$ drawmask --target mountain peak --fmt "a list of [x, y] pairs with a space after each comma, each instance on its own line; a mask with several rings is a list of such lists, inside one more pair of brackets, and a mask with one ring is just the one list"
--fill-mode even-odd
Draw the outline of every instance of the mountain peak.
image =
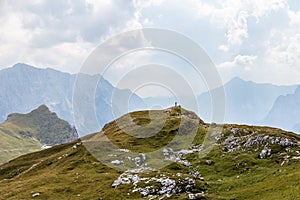
[[43, 104], [44, 105], [41, 105], [37, 108], [33, 110], [29, 113], [27, 114], [13, 113], [8, 115], [7, 120], [8, 121], [19, 121], [21, 119], [28, 117], [32, 119], [34, 118], [39, 119], [39, 117], [40, 117], [53, 114], [56, 116], [56, 113], [51, 112], [47, 106]]
[[236, 76], [236, 77], [233, 78], [226, 83], [226, 85], [238, 85], [243, 84], [248, 82], [250, 81], [246, 81], [241, 78]]
[[68, 122], [59, 118], [55, 113], [50, 111], [46, 105], [41, 105], [36, 109], [27, 114], [23, 114], [15, 113], [8, 115], [7, 122], [13, 123], [17, 126], [21, 127], [28, 128], [35, 130], [32, 135], [39, 140], [42, 144], [53, 145], [59, 144], [72, 141], [78, 138], [78, 136]]
[[52, 113], [48, 107], [44, 104], [41, 105], [36, 109], [30, 112], [33, 113], [38, 113], [51, 114]]
[[244, 82], [246, 81], [241, 78], [237, 76], [233, 78], [232, 77], [231, 81], [238, 82]]
[[15, 69], [37, 69], [37, 68], [32, 66], [25, 63], [17, 63], [13, 65], [12, 68]]
[[[176, 145], [184, 145], [181, 143], [188, 142], [181, 139], [189, 136], [198, 130], [199, 125], [204, 126], [205, 124], [194, 112], [186, 110], [178, 106], [160, 110], [147, 110], [137, 111], [126, 114], [119, 118], [105, 125], [100, 134], [95, 135], [88, 141], [97, 141], [102, 134], [106, 135], [106, 137], [110, 139], [110, 141], [121, 148], [128, 148], [129, 150], [136, 151], [143, 149], [148, 152], [156, 150], [172, 141], [172, 144]], [[173, 138], [177, 134], [182, 137]], [[129, 147], [127, 143], [135, 144]], [[145, 138], [142, 141], [141, 138]]]
[[[48, 107], [43, 104], [36, 109], [26, 114], [22, 114], [16, 113], [10, 114], [5, 122], [0, 124], [0, 139], [1, 137], [0, 146], [0, 164], [6, 162], [11, 159], [17, 156], [29, 153], [40, 150], [44, 146], [51, 146], [73, 141], [78, 138], [78, 135], [76, 129], [72, 127], [65, 121], [57, 117], [55, 113], [50, 111]], [[6, 151], [1, 151], [2, 148]]]

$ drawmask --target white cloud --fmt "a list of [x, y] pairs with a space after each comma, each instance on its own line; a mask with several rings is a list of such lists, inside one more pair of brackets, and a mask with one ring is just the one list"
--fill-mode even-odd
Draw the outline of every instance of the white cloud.
[[[279, 84], [299, 83], [300, 66], [299, 57], [299, 51], [300, 20], [299, 1], [294, 0], [292, 5], [290, 0], [215, 0], [211, 1], [197, 0], [190, 0], [183, 2], [179, 0], [124, 1], [120, 0], [82, 0], [42, 1], [30, 0], [24, 1], [14, 0], [6, 1], [0, 0], [0, 52], [0, 69], [18, 62], [25, 62], [39, 66], [51, 66], [64, 71], [76, 72], [89, 54], [101, 41], [127, 30], [146, 27], [150, 27], [171, 29], [182, 33], [199, 43], [207, 52], [214, 62], [219, 63], [218, 68], [225, 77], [230, 78], [234, 76], [248, 77], [259, 82], [271, 82]], [[136, 54], [118, 65], [114, 70], [124, 70], [127, 65], [134, 65], [132, 61], [143, 62], [148, 55]]]
[[246, 39], [248, 36], [247, 19], [249, 15], [248, 14], [246, 11], [240, 11], [237, 16], [236, 19], [237, 20], [231, 20], [228, 24], [228, 32], [227, 30], [226, 36], [230, 45], [241, 45], [245, 38]]
[[257, 58], [257, 56], [249, 55], [238, 55], [231, 61], [229, 61], [221, 63], [218, 65], [216, 66], [219, 68], [227, 68], [242, 67], [247, 68], [247, 71], [249, 71], [249, 66], [252, 65]]
[[[299, 68], [300, 64], [300, 34], [296, 34], [290, 37], [282, 36], [280, 37], [283, 38], [276, 43], [270, 43], [268, 48], [266, 52], [267, 60], [270, 64], [275, 65], [282, 65], [286, 68], [284, 69], [293, 68]], [[278, 36], [274, 32], [273, 37], [274, 37]], [[279, 33], [277, 34], [281, 34], [283, 33]]]
[[224, 45], [221, 45], [217, 48], [220, 50], [226, 52], [228, 52], [229, 49], [228, 46]]
[[30, 64], [44, 66], [51, 66], [68, 71], [76, 72], [79, 68], [81, 64], [91, 51], [106, 35], [126, 29], [141, 27], [137, 21], [133, 4], [122, 1], [98, 1], [84, 0], [70, 1], [66, 0], [60, 1], [37, 1], [33, 0], [23, 1], [12, 1], [1, 1], [0, 25], [1, 27], [0, 32], [1, 52], [6, 52], [0, 54], [0, 68], [8, 66], [18, 62], [26, 62]]
[[261, 18], [271, 13], [287, 7], [286, 0], [250, 0], [246, 1], [240, 0], [228, 0], [224, 1], [212, 1], [216, 4], [209, 3], [206, 1], [192, 1], [195, 5], [198, 11], [197, 16], [201, 18], [208, 18], [210, 22], [220, 29], [224, 28], [226, 32], [225, 34], [227, 38], [227, 44], [223, 44], [220, 46], [228, 48], [242, 45], [244, 41], [248, 38], [248, 28], [247, 24], [249, 18], [255, 18], [258, 23]]
[[290, 18], [290, 26], [293, 27], [300, 26], [300, 11], [296, 12], [292, 11], [289, 11], [288, 14]]

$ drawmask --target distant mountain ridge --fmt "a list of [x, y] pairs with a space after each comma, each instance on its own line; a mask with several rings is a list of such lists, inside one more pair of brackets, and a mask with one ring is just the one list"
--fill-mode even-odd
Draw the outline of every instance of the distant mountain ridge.
[[[263, 119], [267, 116], [277, 98], [281, 95], [293, 94], [297, 86], [298, 85], [284, 86], [280, 86], [269, 84], [265, 84], [257, 83], [250, 81], [246, 81], [240, 78], [236, 77], [224, 84], [225, 100], [225, 123], [231, 123], [259, 125], [264, 125]], [[214, 90], [207, 92], [205, 92], [196, 97], [198, 105], [198, 114], [204, 121], [208, 122], [212, 122], [212, 100], [209, 92], [214, 92]], [[175, 101], [179, 102], [180, 98], [170, 97], [152, 97], [144, 99], [145, 101], [151, 109], [151, 105], [161, 105], [164, 107], [172, 106]], [[190, 105], [186, 105], [182, 104], [182, 106], [191, 109]], [[267, 124], [272, 126], [274, 124]], [[280, 126], [279, 126], [279, 128], [285, 128]]]
[[[74, 112], [72, 103], [74, 83], [75, 83], [77, 74], [70, 74], [61, 72], [50, 68], [44, 69], [37, 68], [24, 64], [17, 64], [10, 68], [0, 70], [0, 105], [0, 122], [5, 120], [8, 114], [15, 112], [22, 113], [26, 113], [44, 103], [61, 118], [67, 120], [69, 123], [74, 124], [73, 117]], [[299, 130], [300, 124], [296, 122], [295, 114], [289, 114], [289, 112], [295, 112], [298, 108], [291, 108], [286, 110], [285, 120], [293, 121], [293, 126], [272, 119], [276, 112], [269, 113], [278, 97], [294, 93], [297, 85], [285, 86], [280, 86], [269, 84], [261, 84], [250, 81], [246, 81], [237, 77], [224, 84], [224, 88], [226, 97], [225, 102], [225, 123], [232, 123], [274, 126], [288, 130]], [[85, 113], [85, 117], [75, 116], [83, 120], [79, 123], [87, 123], [87, 126], [91, 128], [85, 130], [83, 135], [97, 131], [107, 123], [112, 120], [130, 111], [152, 108], [155, 104], [164, 107], [171, 107], [178, 98], [172, 97], [163, 97], [147, 98], [143, 99], [129, 90], [123, 90], [115, 88], [106, 80], [102, 77], [96, 76], [85, 75], [83, 77], [85, 86], [93, 84], [99, 80], [95, 95], [95, 113]], [[205, 122], [211, 122], [212, 109], [210, 93], [206, 92], [197, 97], [198, 109], [198, 114]], [[99, 126], [88, 125], [92, 115], [96, 115]], [[131, 96], [130, 104], [128, 110], [124, 110], [124, 100]], [[83, 97], [78, 103], [83, 105], [87, 103]], [[188, 109], [193, 110], [189, 105], [181, 105]], [[111, 100], [113, 95], [118, 96], [114, 99], [113, 106]]]
[[36, 109], [26, 114], [21, 114], [15, 113], [8, 115], [7, 120], [0, 125], [0, 163], [5, 162], [17, 156], [29, 153], [35, 151], [40, 150], [44, 146], [52, 146], [64, 143], [70, 142], [77, 139], [78, 135], [76, 129], [70, 126], [68, 122], [57, 117], [56, 113], [51, 112], [45, 105], [41, 105]]
[[[224, 85], [225, 96], [225, 122], [228, 123], [251, 124], [262, 125], [261, 121], [269, 112], [278, 96], [290, 94], [294, 92], [297, 86], [296, 85], [288, 86], [280, 86], [269, 84], [253, 83], [255, 82], [242, 80], [241, 78], [235, 77]], [[200, 114], [199, 115], [205, 120], [210, 121], [211, 117], [211, 98], [209, 92], [207, 92], [202, 94], [198, 97]]]
[[262, 123], [266, 124], [267, 125], [271, 125], [277, 127], [281, 127], [287, 130], [293, 131], [299, 133], [300, 133], [300, 87], [299, 85], [293, 94], [283, 95], [279, 96], [276, 100], [272, 108], [268, 114], [263, 120]]
[[[19, 63], [10, 68], [0, 70], [0, 122], [5, 120], [8, 114], [16, 112], [21, 113], [25, 113], [29, 112], [40, 105], [45, 104], [61, 118], [66, 120], [70, 123], [74, 125], [73, 118], [72, 101], [74, 84], [76, 80], [76, 74], [70, 74], [61, 72], [50, 68], [44, 69], [36, 68], [29, 65]], [[112, 94], [118, 94], [120, 98], [118, 98], [114, 105], [117, 110], [121, 101], [123, 96], [131, 96], [131, 103], [138, 108], [143, 108], [143, 100], [129, 90], [123, 90], [115, 88], [106, 80], [102, 77], [100, 77], [95, 95], [96, 101], [95, 100], [96, 115], [100, 125], [100, 127], [112, 120], [116, 117], [112, 111], [111, 98]], [[86, 84], [94, 82], [95, 76], [86, 75], [85, 80]], [[90, 131], [100, 131], [98, 129]], [[133, 110], [133, 106], [129, 107]]]

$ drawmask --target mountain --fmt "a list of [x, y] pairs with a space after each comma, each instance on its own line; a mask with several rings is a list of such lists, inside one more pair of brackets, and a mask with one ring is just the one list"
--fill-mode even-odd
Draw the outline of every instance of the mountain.
[[268, 114], [262, 122], [268, 125], [271, 125], [277, 127], [282, 127], [282, 128], [300, 133], [300, 87], [299, 85], [293, 94], [283, 95], [279, 96], [276, 100], [272, 108], [269, 112]]
[[[225, 122], [229, 123], [250, 124], [263, 125], [262, 120], [268, 113], [272, 107], [277, 97], [283, 95], [292, 94], [295, 90], [297, 86], [296, 85], [288, 86], [280, 86], [269, 84], [262, 84], [243, 80], [237, 77], [224, 84], [225, 100]], [[217, 88], [207, 92], [205, 92], [196, 97], [198, 105], [198, 110], [197, 114], [205, 121], [210, 122], [212, 121], [212, 101], [210, 93], [212, 93], [221, 88]], [[175, 105], [174, 104], [175, 101], [179, 102], [180, 99], [185, 99], [185, 102], [191, 102], [192, 97], [151, 97], [144, 99], [149, 108], [155, 105], [160, 105], [163, 107]], [[192, 110], [197, 111], [191, 107], [189, 103], [183, 104], [180, 102], [182, 106]]]
[[58, 118], [56, 114], [50, 111], [45, 105], [41, 105], [36, 109], [27, 114], [20, 114], [16, 113], [8, 115], [7, 119], [4, 123], [0, 124], [0, 163], [3, 163], [11, 159], [21, 155], [40, 150], [44, 146], [52, 146], [64, 143], [70, 142], [78, 138], [78, 135], [75, 129], [70, 126], [67, 122], [63, 120]]
[[[70, 124], [74, 124], [73, 114], [74, 114], [73, 105], [74, 85], [79, 74], [73, 74], [63, 73], [49, 68], [45, 69], [40, 69], [24, 64], [17, 64], [10, 68], [0, 70], [0, 83], [2, 87], [0, 89], [0, 122], [5, 120], [8, 114], [13, 112], [26, 113], [44, 103], [61, 118], [67, 120]], [[81, 119], [76, 125], [86, 124], [84, 128], [78, 127], [80, 135], [84, 135], [92, 132], [96, 132], [108, 122], [130, 111], [150, 108], [154, 105], [160, 105], [163, 107], [172, 106], [179, 98], [171, 97], [159, 97], [142, 99], [138, 96], [129, 90], [122, 90], [115, 88], [106, 80], [98, 75], [81, 75], [81, 83], [84, 83], [83, 88], [87, 88], [81, 90], [82, 94], [77, 94], [77, 96], [86, 96], [85, 94], [92, 84], [97, 84], [95, 95], [90, 98], [95, 98], [95, 102], [90, 102], [90, 107], [94, 107], [96, 111], [86, 111], [84, 106], [77, 111], [76, 120]], [[292, 94], [295, 90], [297, 86], [277, 86], [269, 84], [260, 84], [249, 81], [245, 81], [239, 78], [235, 78], [224, 85], [226, 97], [226, 103], [225, 107], [226, 113], [225, 118], [225, 122], [230, 123], [259, 124], [265, 124], [263, 120], [271, 109], [277, 97], [283, 95]], [[198, 114], [207, 122], [211, 122], [211, 99], [209, 91], [198, 96]], [[87, 105], [87, 101], [83, 98], [79, 98], [78, 105]], [[286, 125], [282, 126], [277, 122], [273, 124], [268, 122], [269, 125], [273, 125], [282, 128], [286, 128]], [[187, 108], [195, 110], [188, 105], [181, 105]], [[129, 104], [127, 109], [127, 100], [130, 96]], [[95, 115], [97, 120], [92, 120]], [[297, 130], [290, 128], [288, 130]], [[114, 102], [110, 102], [113, 98]]]
[[[235, 77], [224, 85], [225, 99], [225, 123], [256, 124], [261, 125], [263, 124], [261, 120], [266, 116], [272, 107], [277, 97], [283, 95], [292, 94], [295, 90], [297, 86], [278, 86], [270, 84], [261, 84], [243, 80], [237, 77]], [[212, 100], [210, 94], [216, 90], [211, 90], [211, 91], [203, 93], [197, 97], [198, 107], [198, 113], [201, 117], [203, 119], [209, 123], [212, 119], [212, 107], [211, 102]], [[179, 100], [185, 98], [186, 102], [190, 102], [188, 99], [192, 97], [151, 97], [143, 99], [150, 109], [154, 105], [160, 105], [164, 107], [173, 105], [175, 101], [179, 102]], [[192, 109], [189, 105], [182, 104], [182, 106]]]
[[[73, 93], [73, 88], [78, 74], [72, 74], [64, 73], [49, 68], [45, 69], [40, 69], [24, 64], [17, 64], [10, 68], [0, 70], [0, 106], [0, 121], [4, 121], [8, 114], [15, 112], [22, 113], [26, 113], [39, 106], [40, 105], [45, 104], [61, 118], [67, 120], [70, 124], [74, 124], [73, 119], [73, 107], [72, 103]], [[84, 77], [85, 84], [97, 83], [97, 87], [95, 93], [95, 113], [100, 127], [112, 120], [120, 115], [119, 113], [124, 114], [129, 110], [119, 109], [120, 105], [124, 105], [123, 99], [129, 96], [132, 98], [128, 109], [141, 108], [143, 107], [143, 100], [129, 90], [122, 90], [115, 88], [106, 80], [98, 75], [83, 75], [80, 77]], [[115, 117], [112, 108], [114, 105], [117, 110], [119, 115]], [[115, 102], [111, 102], [111, 98], [113, 94], [118, 96]], [[100, 131], [98, 129], [90, 131]]]
[[[241, 79], [236, 77], [224, 85], [225, 97], [225, 122], [228, 123], [251, 124], [261, 124], [260, 122], [267, 114], [272, 107], [275, 101], [278, 96], [293, 93], [297, 86], [278, 86], [270, 84], [261, 84], [255, 83], [251, 81], [245, 81]], [[211, 98], [209, 92], [201, 94], [198, 98], [199, 106], [199, 115], [206, 121], [210, 121], [211, 117]]]
[[223, 126], [216, 124], [206, 124], [194, 113], [175, 106], [166, 110], [140, 111], [127, 114], [107, 124], [100, 132], [89, 135], [70, 143], [56, 146], [51, 148], [19, 157], [6, 164], [0, 166], [0, 199], [138, 199], [250, 199], [300, 199], [299, 181], [300, 175], [299, 171], [300, 163], [299, 143], [300, 135], [274, 128], [227, 124]]

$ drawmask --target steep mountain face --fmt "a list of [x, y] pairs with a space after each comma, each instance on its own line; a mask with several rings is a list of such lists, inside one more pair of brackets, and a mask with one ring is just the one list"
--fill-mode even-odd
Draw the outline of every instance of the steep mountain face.
[[[42, 104], [47, 105], [52, 111], [56, 112], [59, 117], [66, 120], [73, 125], [72, 106], [73, 87], [76, 79], [76, 75], [72, 75], [67, 73], [63, 73], [52, 69], [40, 69], [24, 64], [16, 64], [11, 68], [0, 70], [0, 106], [0, 121], [4, 121], [8, 114], [15, 112], [22, 113], [26, 113]], [[101, 128], [101, 126], [115, 118], [112, 111], [111, 95], [114, 93], [120, 94], [118, 99], [121, 101], [124, 96], [131, 96], [132, 101], [130, 105], [136, 105], [136, 108], [143, 108], [143, 101], [129, 90], [120, 90], [115, 88], [107, 81], [102, 76], [99, 80], [97, 89], [95, 95], [96, 98], [95, 103], [95, 112]], [[85, 80], [87, 84], [90, 82], [94, 82], [95, 76], [86, 75]], [[120, 102], [115, 102], [117, 108]], [[133, 109], [133, 106], [129, 107]]]
[[1, 105], [0, 112], [0, 120], [2, 121], [6, 118], [8, 114], [15, 112], [22, 113], [26, 113], [43, 104], [47, 105], [52, 110], [58, 113], [59, 117], [63, 118], [71, 122], [70, 110], [71, 106], [71, 98], [72, 90], [71, 90], [75, 77], [74, 75], [63, 73], [50, 69], [39, 69], [23, 64], [16, 64], [11, 68], [5, 69], [0, 71], [0, 81], [1, 85], [0, 92], [0, 101]]
[[286, 96], [283, 95], [277, 98], [272, 108], [266, 117], [263, 121], [263, 123], [277, 127], [282, 127], [282, 128], [300, 133], [300, 85], [293, 94], [285, 95]]
[[[272, 107], [277, 97], [281, 95], [292, 94], [297, 86], [277, 86], [270, 84], [259, 84], [249, 81], [245, 81], [239, 78], [235, 78], [230, 81], [224, 85], [225, 95], [226, 95], [225, 104], [226, 102], [225, 108], [226, 112], [225, 117], [225, 123], [261, 124], [260, 122], [267, 114]], [[211, 121], [211, 98], [209, 92], [201, 94], [198, 98], [199, 104], [199, 115], [206, 121]]]
[[[299, 136], [295, 134], [277, 129], [265, 127], [234, 125], [228, 124], [223, 126], [215, 124], [206, 124], [192, 112], [176, 107], [164, 110], [134, 112], [123, 116], [106, 125], [101, 132], [92, 134], [68, 144], [61, 145], [35, 153], [22, 156], [10, 162], [0, 166], [0, 191], [2, 199], [27, 199], [31, 198], [52, 199], [71, 199], [75, 198], [92, 199], [139, 199], [143, 198], [154, 199], [273, 199], [300, 199], [299, 181], [300, 175], [298, 168], [300, 167]], [[107, 151], [111, 143], [117, 148]], [[158, 127], [159, 127], [153, 136], [150, 131]], [[192, 143], [186, 142], [190, 140], [193, 135]], [[196, 134], [192, 135], [193, 130], [196, 130]], [[165, 122], [161, 123], [163, 115]], [[210, 141], [209, 147], [206, 142]], [[106, 149], [105, 153], [100, 151]]]
[[0, 139], [1, 137], [0, 146], [0, 163], [5, 162], [17, 156], [39, 150], [44, 146], [52, 146], [64, 143], [70, 142], [78, 138], [78, 135], [75, 129], [70, 126], [67, 122], [63, 120], [58, 118], [56, 114], [52, 112], [44, 105], [43, 105], [27, 114], [18, 114], [16, 113], [8, 115], [7, 119], [4, 123], [0, 124]]

